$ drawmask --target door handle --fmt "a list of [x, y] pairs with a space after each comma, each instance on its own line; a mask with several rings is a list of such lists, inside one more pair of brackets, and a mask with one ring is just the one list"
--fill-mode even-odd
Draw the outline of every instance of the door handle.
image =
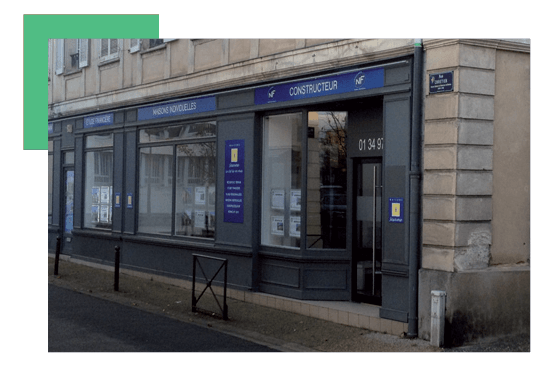
[[374, 297], [375, 291], [375, 276], [376, 268], [375, 270], [376, 261], [375, 257], [376, 243], [376, 210], [377, 212], [376, 203], [376, 187], [377, 167], [375, 164], [373, 167], [373, 192], [372, 196], [373, 200], [372, 208], [373, 206], [372, 229], [372, 294]]

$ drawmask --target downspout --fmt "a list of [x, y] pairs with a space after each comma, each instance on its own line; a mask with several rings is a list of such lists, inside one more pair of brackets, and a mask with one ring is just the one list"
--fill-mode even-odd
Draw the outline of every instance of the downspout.
[[413, 338], [418, 336], [418, 270], [421, 244], [420, 241], [420, 234], [422, 229], [421, 216], [421, 188], [422, 172], [421, 165], [422, 135], [422, 119], [423, 103], [422, 99], [423, 87], [423, 54], [422, 39], [415, 39], [414, 48], [413, 75], [412, 118], [411, 141], [410, 189], [410, 226], [409, 231], [410, 235], [409, 242], [409, 310], [408, 329], [407, 336]]

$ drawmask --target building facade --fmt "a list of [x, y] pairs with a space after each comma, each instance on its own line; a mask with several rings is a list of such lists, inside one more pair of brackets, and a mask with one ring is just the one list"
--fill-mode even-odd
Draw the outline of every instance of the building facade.
[[401, 323], [410, 336], [430, 337], [431, 290], [446, 291], [446, 339], [459, 343], [476, 336], [529, 331], [530, 301], [530, 172], [530, 46], [528, 40], [353, 39], [339, 40], [281, 39], [59, 39], [50, 41], [49, 102], [49, 251], [54, 253], [57, 235], [61, 237], [63, 255], [92, 264], [113, 265], [113, 247], [122, 248], [122, 268], [182, 280], [191, 280], [193, 253], [229, 259], [228, 285], [231, 289], [271, 294], [301, 300], [355, 301], [363, 306], [377, 306], [380, 319]]

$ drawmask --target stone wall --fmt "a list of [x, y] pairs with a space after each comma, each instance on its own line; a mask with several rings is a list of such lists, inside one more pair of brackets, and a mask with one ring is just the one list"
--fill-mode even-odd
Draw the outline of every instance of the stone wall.
[[[430, 295], [432, 290], [444, 290], [447, 294], [446, 311], [446, 344], [458, 345], [478, 337], [529, 331], [530, 326], [529, 207], [529, 166], [529, 109], [530, 105], [529, 68], [529, 44], [492, 40], [425, 40], [425, 93], [422, 261], [419, 276], [419, 335], [426, 340], [430, 335]], [[454, 71], [454, 92], [429, 94], [428, 74]]]

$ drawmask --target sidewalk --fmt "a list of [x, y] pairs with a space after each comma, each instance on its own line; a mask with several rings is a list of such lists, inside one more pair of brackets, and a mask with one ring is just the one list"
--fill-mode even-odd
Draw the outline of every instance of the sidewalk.
[[[181, 321], [193, 323], [269, 346], [274, 349], [289, 352], [439, 352], [444, 350], [432, 346], [426, 341], [419, 339], [407, 339], [399, 336], [405, 326], [386, 322], [376, 317], [378, 312], [375, 306], [343, 302], [323, 302], [299, 301], [265, 294], [228, 290], [228, 321], [221, 320], [221, 311], [208, 289], [198, 303], [201, 312], [192, 313], [191, 308], [191, 295], [190, 282], [162, 278], [154, 275], [136, 273], [121, 268], [118, 293], [113, 289], [114, 277], [113, 268], [99, 265], [79, 264], [74, 260], [59, 260], [59, 276], [54, 276], [54, 258], [50, 255], [48, 259], [48, 283], [151, 312], [168, 316]], [[371, 322], [378, 331], [387, 331], [387, 335], [367, 328]], [[222, 294], [216, 290], [218, 300], [222, 303]], [[198, 294], [204, 287], [197, 286]]]

